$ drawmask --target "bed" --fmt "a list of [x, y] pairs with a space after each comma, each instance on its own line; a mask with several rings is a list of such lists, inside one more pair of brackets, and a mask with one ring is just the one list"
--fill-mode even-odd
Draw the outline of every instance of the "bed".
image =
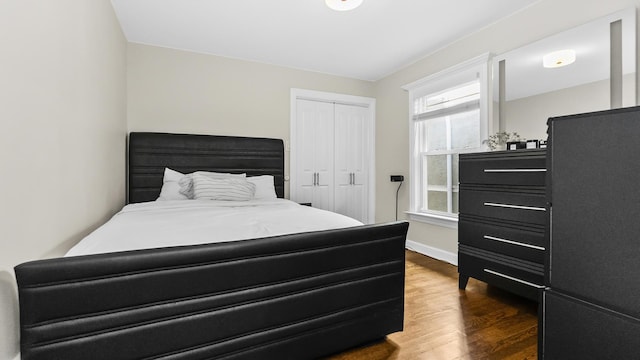
[[[65, 257], [24, 263], [15, 268], [19, 294], [22, 359], [108, 360], [129, 359], [306, 359], [322, 357], [377, 340], [403, 329], [404, 299], [404, 249], [408, 225], [405, 221], [384, 224], [360, 225], [346, 224], [330, 230], [316, 230], [253, 238], [254, 233], [247, 233], [237, 240], [212, 243], [205, 240], [191, 241], [192, 236], [185, 234], [187, 241], [164, 247], [145, 245], [88, 250]], [[143, 209], [160, 195], [166, 167], [182, 172], [207, 171], [273, 176], [276, 199], [270, 204], [302, 213], [305, 206], [287, 203], [284, 198], [284, 153], [282, 141], [275, 139], [156, 133], [131, 133], [129, 140], [128, 183], [128, 209]], [[170, 201], [162, 205], [175, 210]]]

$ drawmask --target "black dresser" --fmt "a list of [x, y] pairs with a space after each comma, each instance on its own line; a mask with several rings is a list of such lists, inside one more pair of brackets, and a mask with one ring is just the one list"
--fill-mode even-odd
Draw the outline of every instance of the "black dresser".
[[542, 359], [640, 359], [640, 107], [554, 118], [549, 120], [548, 170], [550, 181], [549, 201], [551, 211], [548, 289], [544, 291], [542, 324], [541, 329], [543, 334]]
[[459, 172], [460, 186], [458, 240], [459, 244], [458, 257], [459, 287], [465, 289], [469, 276], [537, 301], [545, 284], [545, 257], [546, 247], [545, 228], [548, 222], [545, 191], [546, 185], [546, 150], [531, 150], [502, 151], [466, 154], [461, 154], [459, 158]]

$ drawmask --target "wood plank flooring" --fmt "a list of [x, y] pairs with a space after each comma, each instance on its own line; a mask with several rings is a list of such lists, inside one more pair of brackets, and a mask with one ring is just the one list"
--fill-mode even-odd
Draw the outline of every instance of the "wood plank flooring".
[[514, 360], [537, 359], [537, 303], [527, 300], [470, 278], [466, 291], [458, 290], [457, 267], [407, 250], [406, 259], [405, 315], [404, 331], [389, 335], [385, 340], [330, 357], [329, 360], [380, 360], [421, 359], [451, 360], [484, 359], [507, 359]]

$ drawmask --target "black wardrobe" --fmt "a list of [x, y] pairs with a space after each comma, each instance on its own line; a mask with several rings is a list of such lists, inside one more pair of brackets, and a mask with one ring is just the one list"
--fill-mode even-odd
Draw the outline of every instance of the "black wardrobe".
[[640, 107], [636, 107], [549, 119], [549, 143], [547, 153], [547, 170], [548, 180], [547, 199], [550, 212], [548, 287], [543, 293], [542, 332], [542, 358], [547, 359], [640, 359]]

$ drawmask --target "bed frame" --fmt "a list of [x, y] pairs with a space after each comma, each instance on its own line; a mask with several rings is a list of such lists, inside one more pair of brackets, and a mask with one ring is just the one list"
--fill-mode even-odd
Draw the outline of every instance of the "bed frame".
[[[43, 260], [18, 265], [15, 269], [19, 292], [21, 331], [21, 355], [24, 360], [55, 359], [73, 360], [168, 359], [310, 359], [328, 355], [380, 339], [389, 334], [403, 329], [404, 297], [404, 249], [408, 224], [404, 222], [391, 223], [212, 244], [163, 248]], [[281, 140], [171, 134], [131, 133], [129, 145], [129, 202], [155, 200], [160, 191], [164, 166], [186, 172], [197, 170], [244, 172], [250, 175], [271, 174], [275, 177], [278, 196], [284, 196], [284, 154]]]

